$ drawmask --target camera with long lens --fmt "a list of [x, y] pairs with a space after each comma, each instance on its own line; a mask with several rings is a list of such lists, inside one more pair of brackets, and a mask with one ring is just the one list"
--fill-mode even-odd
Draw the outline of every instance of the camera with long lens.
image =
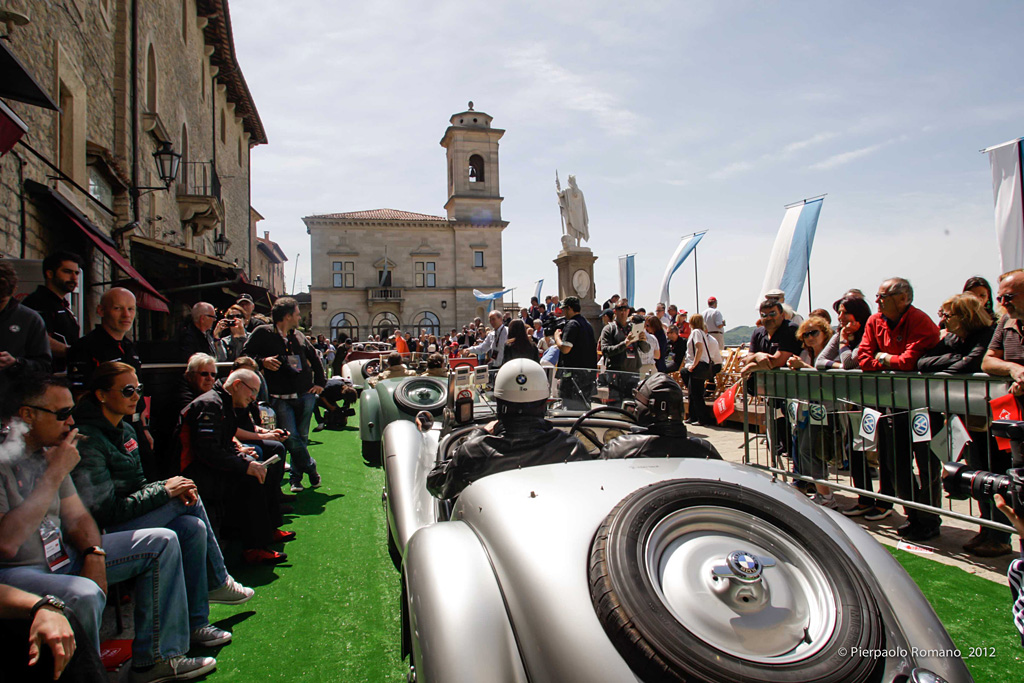
[[[972, 470], [962, 463], [947, 462], [942, 465], [945, 471], [942, 481], [943, 488], [951, 498], [963, 500], [970, 498], [981, 501], [992, 500], [995, 494], [1001, 495], [1012, 507], [1018, 516], [1024, 516], [1024, 468], [1009, 469], [1005, 475], [981, 470]], [[1024, 442], [1024, 422], [1014, 421], [998, 420], [991, 423], [991, 433], [998, 437], [1008, 439], [1019, 444]]]
[[545, 335], [552, 336], [556, 330], [563, 330], [567, 322], [566, 317], [563, 316], [559, 317], [550, 317], [544, 322], [543, 327]]

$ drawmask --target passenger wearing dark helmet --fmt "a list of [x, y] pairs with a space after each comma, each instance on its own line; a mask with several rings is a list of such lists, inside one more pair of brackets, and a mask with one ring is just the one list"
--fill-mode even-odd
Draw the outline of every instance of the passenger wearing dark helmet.
[[498, 420], [472, 432], [449, 460], [436, 466], [427, 477], [427, 490], [440, 499], [454, 498], [468, 485], [485, 476], [499, 472], [530, 466], [589, 459], [589, 453], [577, 439], [560, 431], [544, 418], [549, 394], [549, 382], [544, 369], [534, 360], [516, 359], [504, 363], [494, 379], [494, 394], [497, 404]]
[[640, 428], [611, 440], [603, 446], [600, 456], [605, 459], [648, 457], [685, 457], [711, 459], [722, 459], [713, 445], [705, 439], [689, 436], [683, 420], [683, 391], [669, 375], [657, 373], [646, 378], [633, 392], [637, 403], [636, 415]]

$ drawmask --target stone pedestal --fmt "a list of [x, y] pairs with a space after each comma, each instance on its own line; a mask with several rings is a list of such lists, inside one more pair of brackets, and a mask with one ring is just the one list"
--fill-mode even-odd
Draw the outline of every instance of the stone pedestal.
[[[595, 290], [593, 266], [598, 257], [587, 247], [578, 247], [574, 245], [567, 245], [563, 243], [563, 248], [554, 260], [558, 270], [558, 287], [559, 299], [563, 300], [568, 296], [577, 296], [581, 302], [583, 316], [589, 320], [595, 331], [598, 336], [601, 330], [600, 317], [601, 310], [594, 298]], [[586, 283], [585, 291], [577, 291], [577, 284]], [[577, 277], [578, 272], [585, 273], [585, 278], [581, 275]]]

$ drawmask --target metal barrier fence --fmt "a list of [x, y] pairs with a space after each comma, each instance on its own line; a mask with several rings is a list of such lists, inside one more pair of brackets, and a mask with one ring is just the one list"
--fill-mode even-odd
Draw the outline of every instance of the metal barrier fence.
[[[886, 507], [898, 503], [920, 515], [943, 515], [1005, 532], [1014, 532], [991, 502], [978, 504], [984, 519], [953, 511], [952, 501], [942, 504], [941, 474], [943, 461], [964, 459], [971, 469], [982, 469], [1002, 474], [1012, 465], [1010, 451], [1002, 450], [988, 431], [992, 415], [991, 401], [1007, 396], [1006, 379], [983, 374], [959, 375], [904, 373], [867, 373], [841, 370], [783, 369], [753, 373], [751, 383], [756, 385], [756, 394], [743, 394], [744, 426], [744, 463], [778, 474], [857, 494], [860, 502]], [[873, 490], [871, 470], [877, 467], [877, 491]]]

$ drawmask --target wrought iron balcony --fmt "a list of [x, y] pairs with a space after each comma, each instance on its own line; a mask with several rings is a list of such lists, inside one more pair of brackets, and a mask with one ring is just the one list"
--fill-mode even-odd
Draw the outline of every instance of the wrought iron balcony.
[[183, 161], [180, 165], [177, 192], [177, 196], [192, 196], [215, 197], [219, 199], [221, 193], [220, 182], [212, 161], [197, 161], [187, 162]]

